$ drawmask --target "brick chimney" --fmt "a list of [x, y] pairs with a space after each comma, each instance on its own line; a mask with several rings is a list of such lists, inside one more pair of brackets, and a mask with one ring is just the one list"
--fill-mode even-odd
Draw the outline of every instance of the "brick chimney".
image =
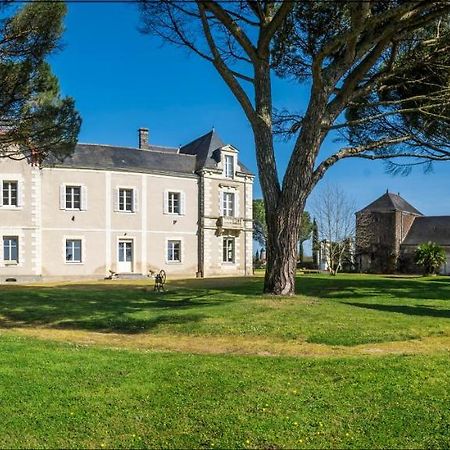
[[138, 132], [139, 134], [139, 149], [149, 149], [149, 129], [147, 128], [139, 128]]

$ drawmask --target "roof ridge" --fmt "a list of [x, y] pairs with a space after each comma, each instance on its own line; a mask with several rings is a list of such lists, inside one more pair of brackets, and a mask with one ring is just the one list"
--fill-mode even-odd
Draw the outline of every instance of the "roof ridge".
[[134, 149], [139, 150], [139, 148], [137, 147], [124, 146], [120, 146], [109, 144], [90, 143], [83, 142], [79, 142], [75, 145], [83, 145], [100, 146], [104, 147], [121, 148]]

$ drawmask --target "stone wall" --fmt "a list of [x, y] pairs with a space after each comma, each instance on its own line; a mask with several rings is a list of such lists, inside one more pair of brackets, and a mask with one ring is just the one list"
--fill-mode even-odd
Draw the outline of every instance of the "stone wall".
[[395, 271], [398, 255], [398, 249], [399, 245], [396, 234], [396, 212], [389, 212], [383, 213], [377, 212], [363, 211], [356, 214], [356, 252], [359, 270], [364, 272], [383, 273], [389, 273]]

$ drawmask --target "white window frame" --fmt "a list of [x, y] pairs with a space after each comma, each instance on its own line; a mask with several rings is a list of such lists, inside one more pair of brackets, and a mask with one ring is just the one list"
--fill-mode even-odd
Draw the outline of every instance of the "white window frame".
[[[22, 175], [18, 174], [2, 173], [0, 176], [0, 208], [7, 210], [15, 210], [22, 209], [24, 201], [23, 196], [23, 179]], [[8, 204], [3, 204], [3, 191], [4, 183], [17, 183], [16, 205], [10, 205], [11, 195], [11, 189], [8, 197]]]
[[224, 177], [227, 178], [233, 179], [235, 174], [235, 158], [233, 155], [225, 154], [224, 157]]
[[[65, 237], [64, 240], [64, 252], [63, 250], [65, 263], [70, 265], [77, 264], [83, 264], [84, 260], [84, 243], [82, 238], [78, 237]], [[74, 242], [79, 240], [80, 244], [80, 259], [78, 260], [73, 259], [68, 261], [67, 256], [67, 242], [69, 241]], [[73, 249], [75, 248], [73, 246], [72, 248], [72, 253], [74, 253]]]
[[[3, 260], [6, 265], [15, 265], [19, 264], [20, 256], [20, 249], [19, 236], [15, 235], [3, 235], [2, 238], [2, 244]], [[8, 238], [10, 242], [9, 247], [9, 253], [11, 256], [11, 249], [13, 248], [10, 241], [15, 240], [16, 242], [16, 253], [17, 257], [16, 259], [6, 258], [5, 245], [5, 241], [8, 240]]]
[[[123, 212], [130, 213], [135, 212], [135, 198], [134, 192], [136, 191], [132, 188], [123, 187], [119, 187], [117, 192], [118, 198], [118, 210], [119, 212]], [[130, 207], [131, 208], [127, 209], [127, 194], [130, 193]], [[121, 207], [121, 200], [123, 203], [123, 207]]]
[[[236, 217], [236, 192], [224, 191], [222, 193], [222, 216], [227, 217]], [[231, 203], [227, 200], [230, 196], [232, 199]]]
[[[166, 246], [165, 250], [166, 254], [166, 260], [167, 264], [178, 264], [182, 263], [183, 259], [183, 244], [181, 239], [173, 238], [169, 238], [171, 239], [166, 239]], [[175, 260], [176, 259], [170, 259], [170, 250], [169, 245], [172, 243], [178, 243], [179, 245], [179, 259]], [[173, 248], [172, 251], [174, 252]]]
[[[82, 186], [80, 185], [73, 184], [69, 184], [64, 186], [64, 209], [72, 211], [73, 210], [82, 210]], [[74, 190], [76, 189], [80, 190], [79, 191], [79, 207], [77, 207], [73, 206], [75, 203], [75, 195]], [[67, 198], [69, 189], [71, 189], [70, 200], [72, 206], [69, 206], [68, 205], [68, 200]]]
[[[1, 190], [2, 202], [2, 206], [13, 208], [17, 208], [19, 204], [19, 181], [17, 180], [11, 180], [3, 179], [1, 185], [2, 189]], [[7, 203], [5, 203], [4, 193], [5, 189], [5, 184], [9, 185], [7, 197]], [[15, 203], [12, 203], [12, 184], [15, 184]]]
[[[177, 191], [169, 191], [168, 194], [168, 213], [170, 214], [174, 214], [179, 215], [181, 212], [181, 207], [182, 199], [181, 192]], [[175, 196], [179, 197], [178, 198], [177, 201], [178, 205], [177, 206], [177, 210], [175, 210]]]
[[[114, 212], [122, 213], [127, 214], [137, 213], [139, 208], [139, 203], [138, 188], [135, 186], [123, 185], [116, 186], [113, 190], [113, 208]], [[132, 209], [130, 210], [124, 209], [120, 209], [120, 195], [121, 191], [125, 191], [127, 190], [132, 191]]]
[[[222, 262], [225, 264], [235, 264], [236, 260], [236, 241], [235, 237], [225, 236], [224, 238], [223, 236], [222, 247]], [[228, 257], [229, 255], [229, 248], [227, 243], [232, 242], [232, 257], [230, 261]]]
[[[170, 215], [181, 216], [186, 214], [186, 196], [184, 192], [180, 190], [174, 189], [168, 189], [164, 191], [164, 201], [163, 210], [164, 214]], [[170, 194], [179, 194], [179, 212], [174, 212], [170, 201]]]

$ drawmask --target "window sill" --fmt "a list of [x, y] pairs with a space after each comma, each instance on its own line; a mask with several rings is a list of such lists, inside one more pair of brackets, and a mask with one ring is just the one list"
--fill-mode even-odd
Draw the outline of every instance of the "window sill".
[[20, 264], [16, 261], [4, 261], [4, 265], [5, 267], [12, 266], [17, 266]]
[[78, 262], [74, 261], [76, 262], [65, 261], [65, 264], [68, 265], [82, 265], [85, 263], [80, 261]]
[[166, 264], [171, 265], [178, 265], [182, 264], [182, 261], [166, 261]]
[[118, 211], [114, 211], [121, 214], [135, 214], [138, 212], [134, 211], [120, 210], [116, 210]]
[[5, 210], [23, 210], [23, 207], [21, 206], [16, 206], [2, 205], [1, 207], [0, 205], [0, 209]]

